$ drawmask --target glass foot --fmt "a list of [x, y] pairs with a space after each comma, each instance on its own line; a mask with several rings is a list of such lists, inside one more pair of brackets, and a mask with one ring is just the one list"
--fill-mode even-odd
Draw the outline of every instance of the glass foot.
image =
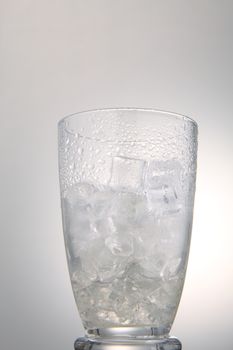
[[147, 340], [143, 339], [121, 339], [117, 340], [113, 339], [92, 339], [86, 337], [78, 338], [74, 344], [74, 350], [181, 350], [182, 348], [181, 342], [177, 339], [173, 337], [152, 339]]

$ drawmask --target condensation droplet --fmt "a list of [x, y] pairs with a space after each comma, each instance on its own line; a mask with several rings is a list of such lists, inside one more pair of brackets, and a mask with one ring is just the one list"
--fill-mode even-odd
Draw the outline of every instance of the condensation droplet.
[[77, 149], [77, 153], [80, 155], [83, 153], [83, 149], [80, 147]]

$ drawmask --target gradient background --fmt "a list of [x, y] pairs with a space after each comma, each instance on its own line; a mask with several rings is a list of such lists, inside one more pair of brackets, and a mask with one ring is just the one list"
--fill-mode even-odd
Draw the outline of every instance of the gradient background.
[[84, 334], [70, 286], [63, 242], [59, 196], [57, 160], [57, 121], [65, 115], [91, 108], [131, 106], [164, 109], [186, 114], [194, 118], [199, 123], [199, 147], [197, 188], [192, 243], [187, 277], [180, 307], [171, 333], [182, 339], [184, 350], [233, 350], [233, 217], [232, 211], [233, 181], [233, 164], [232, 160], [233, 136], [233, 0], [173, 0], [168, 1], [144, 0], [39, 0], [0, 0], [0, 90], [1, 101], [0, 152], [1, 169], [0, 186], [1, 239], [0, 248], [0, 348], [4, 350], [62, 350], [73, 349], [73, 340]]

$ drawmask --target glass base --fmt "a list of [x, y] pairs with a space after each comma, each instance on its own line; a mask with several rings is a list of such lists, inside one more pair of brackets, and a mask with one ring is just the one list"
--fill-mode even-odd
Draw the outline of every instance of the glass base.
[[[76, 350], [181, 350], [182, 348], [181, 342], [177, 339], [168, 335], [166, 336], [144, 335], [132, 334], [129, 336], [128, 334], [115, 336], [110, 337], [110, 334], [104, 334], [99, 335], [88, 332], [88, 337], [79, 338], [75, 341], [74, 348]], [[153, 330], [153, 328], [150, 329]]]

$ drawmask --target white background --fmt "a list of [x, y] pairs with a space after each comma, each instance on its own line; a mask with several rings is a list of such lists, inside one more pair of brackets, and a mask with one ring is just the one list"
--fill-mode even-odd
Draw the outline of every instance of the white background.
[[163, 109], [189, 115], [199, 123], [199, 143], [197, 187], [192, 244], [186, 282], [178, 313], [171, 333], [183, 341], [183, 350], [203, 349], [208, 350], [233, 350], [232, 330], [233, 318], [233, 216], [232, 212], [233, 180], [232, 150], [233, 146], [233, 2], [229, 0], [165, 0], [161, 1], [151, 0], [49, 0], [0, 0], [0, 7], [0, 162], [0, 219], [1, 233], [0, 240], [0, 348], [6, 350], [54, 350], [72, 349], [74, 339], [84, 334], [71, 290], [66, 263], [62, 231], [59, 195], [57, 163], [57, 121], [65, 115], [83, 110], [104, 107], [120, 107], [127, 106]]

